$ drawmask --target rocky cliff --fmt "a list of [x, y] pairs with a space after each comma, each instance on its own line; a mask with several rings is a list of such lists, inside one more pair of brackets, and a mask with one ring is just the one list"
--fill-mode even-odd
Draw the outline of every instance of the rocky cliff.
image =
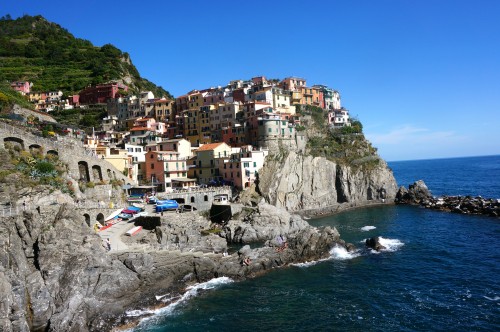
[[259, 175], [257, 190], [270, 204], [285, 208], [290, 211], [313, 214], [331, 213], [349, 208], [379, 203], [393, 203], [398, 188], [392, 172], [384, 161], [378, 158], [372, 158], [369, 167], [354, 163], [349, 165], [337, 163], [324, 157], [315, 157], [291, 150], [282, 158], [269, 158]]
[[[207, 281], [214, 277], [225, 276], [239, 280], [282, 265], [327, 257], [331, 248], [336, 245], [343, 245], [336, 230], [329, 227], [319, 230], [304, 223], [288, 238], [288, 247], [281, 251], [272, 243], [252, 249], [248, 246], [227, 256], [219, 252], [227, 247], [215, 234], [204, 234], [200, 230], [210, 228], [210, 222], [194, 213], [176, 216], [176, 223], [169, 223], [166, 217], [154, 232], [145, 232], [134, 240], [145, 245], [141, 250], [114, 254], [106, 252], [98, 235], [92, 232], [69, 205], [65, 205], [42, 206], [41, 212], [25, 212], [19, 216], [0, 219], [0, 314], [0, 331], [106, 331], [121, 323], [129, 323], [123, 313], [128, 309], [162, 305], [154, 295], [168, 293], [179, 294], [188, 283]], [[251, 258], [251, 264], [242, 264], [242, 260], [247, 257]], [[248, 224], [259, 224], [251, 219], [247, 219]]]

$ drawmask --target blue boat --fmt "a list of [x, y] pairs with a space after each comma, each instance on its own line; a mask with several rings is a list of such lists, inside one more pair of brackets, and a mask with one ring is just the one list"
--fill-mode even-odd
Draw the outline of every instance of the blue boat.
[[126, 208], [129, 210], [140, 212], [142, 210], [139, 208], [134, 206], [130, 206]]
[[158, 200], [156, 205], [155, 210], [157, 212], [162, 212], [164, 211], [177, 209], [179, 206], [178, 202], [174, 200]]

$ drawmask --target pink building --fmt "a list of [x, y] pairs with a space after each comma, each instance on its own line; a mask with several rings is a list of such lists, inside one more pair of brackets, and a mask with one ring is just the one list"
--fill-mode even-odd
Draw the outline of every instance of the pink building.
[[11, 88], [19, 92], [24, 95], [26, 95], [30, 93], [30, 89], [32, 85], [33, 84], [27, 81], [17, 81], [11, 83]]
[[265, 159], [268, 154], [268, 150], [258, 150], [249, 145], [241, 147], [240, 152], [232, 153], [229, 158], [222, 158], [218, 164], [219, 174], [225, 182], [229, 182], [234, 184], [234, 186], [240, 189], [244, 189], [250, 187], [255, 182], [258, 172], [263, 166]]
[[106, 103], [108, 99], [116, 98], [118, 93], [120, 89], [127, 91], [128, 87], [122, 84], [116, 83], [110, 83], [98, 85], [94, 87], [89, 87], [83, 90], [79, 94], [79, 100], [81, 104], [93, 104]]

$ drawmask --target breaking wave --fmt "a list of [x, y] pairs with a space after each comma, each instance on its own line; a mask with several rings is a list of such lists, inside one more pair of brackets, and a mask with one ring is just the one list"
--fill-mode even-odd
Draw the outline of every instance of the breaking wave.
[[300, 267], [306, 268], [317, 264], [321, 262], [332, 260], [347, 260], [360, 256], [359, 250], [353, 251], [354, 252], [349, 252], [343, 247], [340, 246], [336, 246], [330, 250], [330, 256], [327, 258], [322, 259], [314, 261], [301, 263], [295, 263], [290, 265]]
[[218, 277], [210, 280], [206, 282], [193, 285], [186, 288], [186, 292], [179, 297], [164, 298], [167, 294], [160, 297], [161, 301], [167, 303], [171, 301], [167, 306], [157, 309], [131, 310], [125, 313], [127, 317], [135, 317], [148, 316], [142, 318], [138, 325], [138, 327], [142, 326], [150, 321], [154, 321], [156, 317], [164, 317], [164, 316], [172, 313], [176, 307], [197, 296], [200, 291], [214, 289], [228, 283], [232, 283], [234, 281], [227, 277]]
[[351, 251], [353, 252], [348, 252], [344, 247], [336, 246], [330, 251], [331, 255], [332, 258], [336, 260], [348, 260], [360, 256], [359, 250]]
[[365, 227], [361, 227], [361, 231], [369, 231], [377, 228], [374, 226], [363, 226]]

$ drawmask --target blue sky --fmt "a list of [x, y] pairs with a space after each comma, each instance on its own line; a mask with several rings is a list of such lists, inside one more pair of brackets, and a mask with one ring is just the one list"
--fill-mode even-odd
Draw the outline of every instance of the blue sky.
[[325, 84], [341, 92], [342, 105], [363, 122], [365, 135], [388, 161], [500, 154], [500, 1], [417, 0], [274, 1], [143, 1], [83, 1], [4, 0], [0, 9], [0, 16], [9, 13], [14, 18], [27, 14], [40, 15], [63, 26], [77, 37], [86, 39], [98, 46], [110, 43], [129, 53], [142, 76], [162, 86], [176, 96], [191, 90], [226, 84], [232, 79], [246, 79], [261, 75], [271, 78], [282, 78], [293, 75], [307, 78], [308, 85]]

